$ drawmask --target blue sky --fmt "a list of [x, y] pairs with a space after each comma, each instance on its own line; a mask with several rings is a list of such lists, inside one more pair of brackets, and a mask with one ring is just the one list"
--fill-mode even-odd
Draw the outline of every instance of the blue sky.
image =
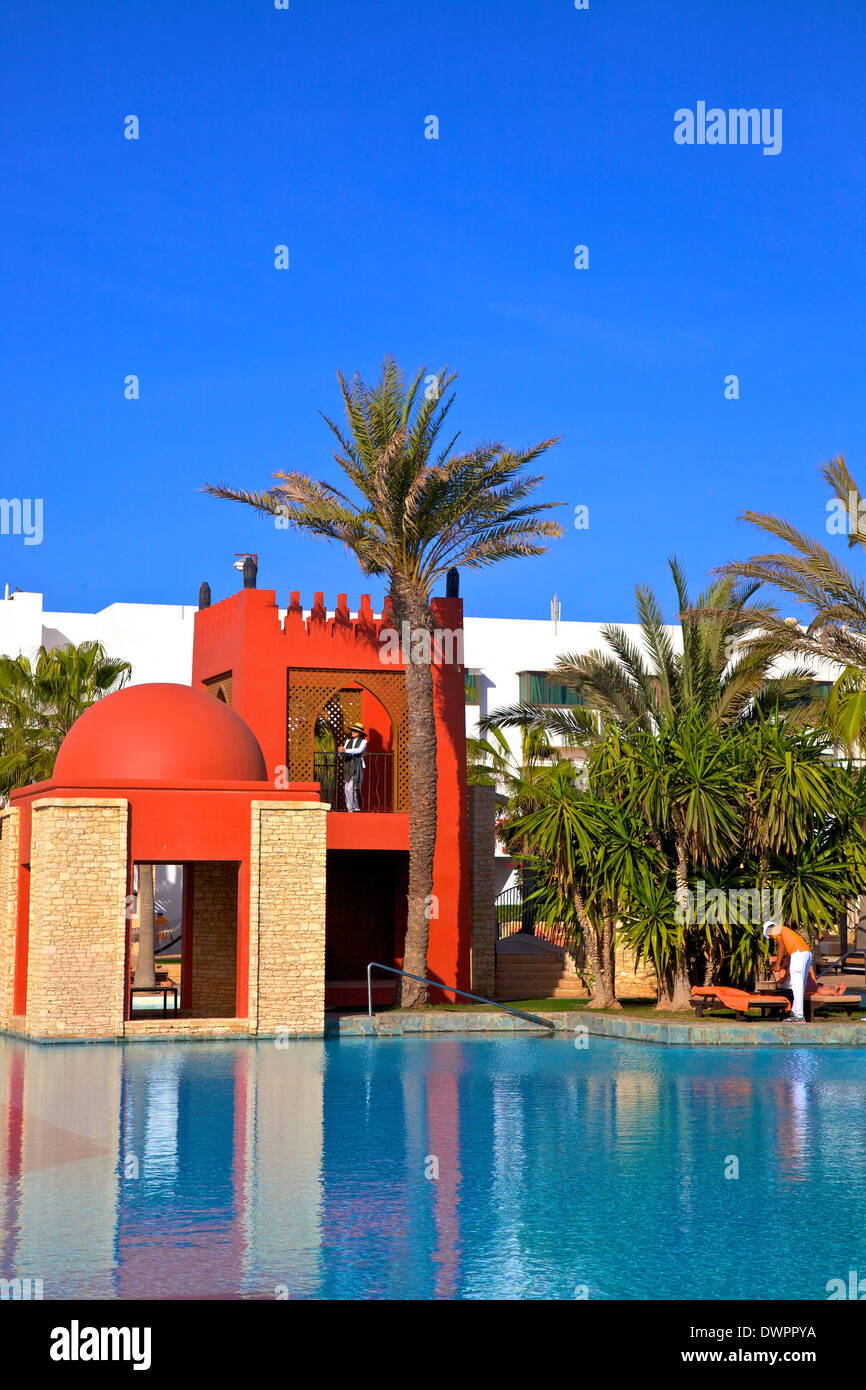
[[[194, 602], [203, 577], [218, 598], [236, 587], [235, 551], [258, 551], [261, 586], [289, 591], [383, 595], [342, 550], [278, 531], [251, 512], [202, 495], [205, 480], [262, 488], [284, 466], [334, 478], [329, 432], [316, 412], [337, 412], [336, 369], [373, 376], [387, 351], [405, 366], [460, 369], [454, 417], [465, 444], [492, 437], [516, 446], [560, 434], [542, 495], [561, 502], [565, 533], [546, 556], [461, 578], [467, 614], [545, 618], [556, 589], [565, 619], [631, 619], [635, 582], [651, 583], [671, 609], [666, 557], [676, 550], [698, 589], [712, 566], [760, 548], [759, 535], [736, 521], [743, 507], [778, 511], [823, 536], [826, 495], [816, 467], [838, 452], [864, 477], [864, 195], [866, 12], [861, 0], [594, 1], [582, 12], [569, 0], [444, 0], [416, 7], [389, 0], [293, 0], [287, 13], [268, 0], [153, 0], [150, 4], [4, 5], [6, 79], [2, 112], [4, 497], [44, 498], [43, 544], [0, 535], [0, 582], [45, 592], [48, 607], [90, 610], [114, 601]], [[676, 146], [673, 112], [697, 104], [783, 109], [783, 149], [774, 157], [753, 146]], [[140, 140], [123, 139], [126, 115], [140, 117]], [[274, 269], [274, 246], [289, 246], [290, 270]], [[590, 269], [573, 268], [575, 245], [589, 246]], [[139, 375], [140, 400], [124, 399], [124, 378]], [[576, 505], [589, 506], [589, 530], [573, 529]], [[739, 376], [740, 399], [725, 400], [726, 375]], [[424, 139], [429, 114], [439, 117], [439, 140]]]

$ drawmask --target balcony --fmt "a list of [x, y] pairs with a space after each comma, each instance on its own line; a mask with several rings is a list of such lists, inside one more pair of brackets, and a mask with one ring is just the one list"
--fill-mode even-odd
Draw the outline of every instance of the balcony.
[[[366, 752], [364, 756], [365, 766], [359, 796], [359, 811], [369, 813], [391, 813], [393, 809], [393, 754], [389, 752]], [[313, 779], [319, 783], [321, 800], [330, 804], [332, 811], [346, 813], [344, 777], [344, 758], [337, 752], [315, 752]]]

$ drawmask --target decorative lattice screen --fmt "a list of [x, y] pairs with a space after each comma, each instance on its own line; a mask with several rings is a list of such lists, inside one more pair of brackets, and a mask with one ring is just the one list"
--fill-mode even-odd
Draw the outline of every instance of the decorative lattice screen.
[[288, 674], [287, 764], [290, 780], [313, 781], [316, 721], [321, 718], [334, 736], [336, 746], [343, 742], [345, 727], [361, 719], [361, 691], [345, 689], [356, 682], [379, 699], [390, 717], [393, 729], [394, 794], [393, 809], [398, 812], [409, 809], [409, 771], [406, 757], [407, 723], [405, 679], [402, 673], [366, 671], [306, 669], [289, 669]]

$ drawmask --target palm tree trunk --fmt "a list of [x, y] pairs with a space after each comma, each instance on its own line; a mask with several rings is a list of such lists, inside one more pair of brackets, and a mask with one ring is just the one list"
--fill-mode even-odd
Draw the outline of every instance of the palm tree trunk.
[[601, 959], [603, 976], [603, 986], [606, 1008], [619, 1009], [622, 1008], [616, 997], [615, 988], [615, 925], [613, 912], [610, 904], [606, 902], [603, 911], [604, 928], [603, 926]]
[[156, 983], [154, 954], [155, 950], [154, 906], [154, 873], [152, 864], [138, 864], [138, 906], [139, 930], [138, 955], [133, 983], [135, 987], [154, 987]]
[[600, 932], [588, 914], [582, 895], [576, 887], [571, 892], [581, 926], [586, 955], [592, 980], [592, 994], [585, 1007], [595, 1009], [612, 1008], [616, 1009], [621, 1007], [616, 999], [614, 989], [613, 950], [613, 938], [612, 923], [609, 915], [605, 915], [604, 924]]
[[679, 928], [674, 957], [664, 992], [661, 987], [657, 1010], [686, 1011], [690, 1007], [691, 990], [687, 957], [687, 949], [689, 925], [688, 880], [688, 859], [685, 841], [678, 835], [676, 842], [677, 859], [675, 899], [678, 912]]
[[[431, 654], [432, 643], [412, 642], [404, 660], [408, 717], [407, 753], [410, 785], [408, 910], [403, 962], [403, 969], [416, 976], [428, 976], [429, 923], [433, 892], [433, 867], [436, 838], [437, 804], [436, 732], [431, 661], [415, 657]], [[403, 632], [402, 623], [408, 620], [413, 635], [420, 630], [430, 631], [432, 620], [426, 604], [406, 594], [397, 580], [391, 580], [392, 609], [398, 630]], [[416, 1008], [427, 1004], [428, 986], [400, 976], [399, 1002], [401, 1008]]]

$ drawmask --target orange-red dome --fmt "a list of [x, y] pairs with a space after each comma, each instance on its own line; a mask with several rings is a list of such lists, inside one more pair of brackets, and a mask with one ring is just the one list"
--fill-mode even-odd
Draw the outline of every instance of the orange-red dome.
[[131, 686], [103, 698], [85, 712], [70, 729], [61, 746], [55, 764], [54, 779], [71, 784], [85, 784], [104, 779], [137, 781], [152, 780], [191, 782], [212, 780], [261, 781], [267, 779], [263, 753], [251, 729], [232, 709], [209, 693], [176, 684], [157, 683]]

